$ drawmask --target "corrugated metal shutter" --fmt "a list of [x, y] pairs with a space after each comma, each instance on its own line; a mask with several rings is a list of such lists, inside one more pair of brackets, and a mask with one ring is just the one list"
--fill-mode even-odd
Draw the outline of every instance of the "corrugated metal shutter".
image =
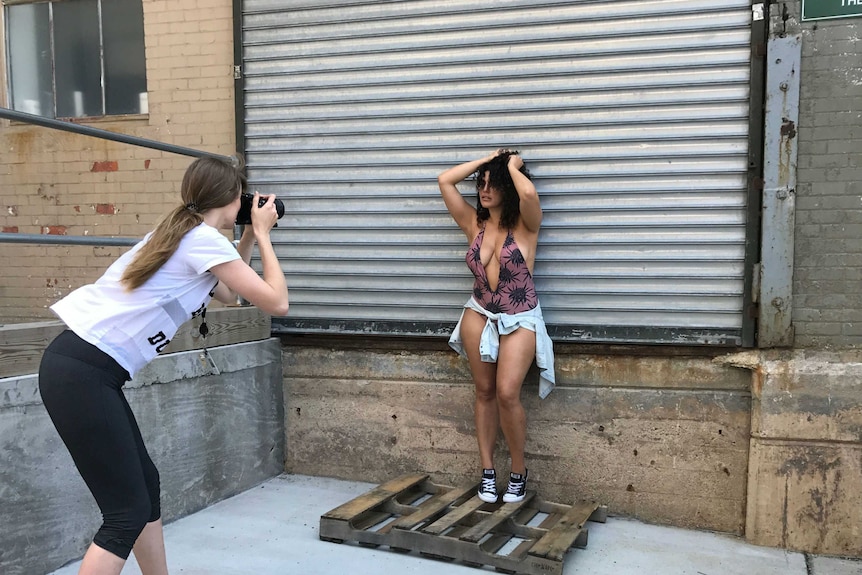
[[[450, 330], [471, 290], [472, 278], [463, 261], [467, 244], [440, 200], [435, 176], [446, 168], [504, 146], [519, 147], [535, 178], [545, 213], [534, 273], [547, 323], [555, 339], [633, 342], [739, 343], [743, 324], [749, 120], [751, 9], [749, 0], [695, 0], [520, 2], [426, 0], [397, 2], [244, 0], [243, 55], [246, 154], [253, 188], [284, 198], [288, 212], [273, 237], [291, 289], [291, 315], [274, 323], [284, 330], [434, 334]], [[475, 198], [472, 182], [465, 182], [461, 191]]]

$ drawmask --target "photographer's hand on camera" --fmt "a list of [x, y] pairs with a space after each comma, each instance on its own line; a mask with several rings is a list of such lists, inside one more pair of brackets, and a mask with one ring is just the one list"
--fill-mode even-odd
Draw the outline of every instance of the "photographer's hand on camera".
[[[277, 222], [278, 218], [278, 214], [275, 205], [275, 195], [260, 196], [259, 192], [254, 192], [254, 199], [252, 203], [251, 217], [252, 221], [252, 227], [256, 238], [260, 239], [260, 237], [264, 235], [268, 236], [271, 230]], [[266, 199], [265, 203], [259, 207], [261, 197]]]
[[[213, 272], [230, 291], [227, 299], [218, 298], [222, 301], [226, 301], [240, 293], [248, 301], [272, 315], [286, 315], [288, 310], [288, 294], [285, 278], [270, 238], [270, 232], [277, 222], [278, 216], [274, 195], [263, 196], [255, 192], [252, 204], [250, 225], [246, 225], [237, 249], [244, 263], [249, 265], [255, 242], [257, 243], [262, 269], [262, 282], [255, 271], [246, 265], [242, 268], [230, 262], [212, 268]], [[263, 198], [267, 198], [263, 205], [258, 205]], [[222, 287], [218, 285], [217, 291]]]

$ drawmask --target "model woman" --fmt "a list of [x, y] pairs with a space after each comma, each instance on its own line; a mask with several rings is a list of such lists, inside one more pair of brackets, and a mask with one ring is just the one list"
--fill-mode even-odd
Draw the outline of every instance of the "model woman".
[[[496, 502], [498, 498], [493, 454], [498, 428], [502, 428], [511, 459], [509, 481], [503, 497], [504, 503], [524, 500], [528, 473], [524, 456], [526, 428], [526, 415], [520, 400], [522, 383], [534, 359], [540, 369], [540, 396], [545, 397], [554, 385], [552, 345], [544, 324], [532, 276], [542, 212], [538, 195], [522, 159], [517, 152], [501, 149], [485, 157], [453, 167], [438, 176], [438, 183], [447, 209], [470, 242], [465, 262], [475, 277], [473, 292], [449, 341], [454, 349], [468, 358], [475, 387], [475, 422], [482, 472], [478, 496], [485, 502]], [[476, 173], [477, 205], [475, 209], [461, 194], [455, 184]]]
[[[39, 386], [45, 407], [103, 515], [103, 523], [83, 558], [79, 575], [117, 575], [133, 549], [143, 575], [167, 575], [160, 509], [159, 474], [146, 450], [137, 424], [122, 391], [123, 384], [162, 351], [183, 323], [203, 312], [212, 297], [225, 303], [235, 302], [238, 294], [270, 315], [285, 315], [288, 310], [288, 288], [268, 234], [278, 218], [272, 195], [259, 207], [258, 194], [254, 194], [251, 226], [247, 226], [237, 248], [218, 230], [233, 229], [246, 181], [239, 168], [224, 160], [203, 158], [194, 161], [186, 171], [181, 187], [181, 202], [139, 243], [114, 262], [97, 282], [77, 289], [51, 307], [68, 328], [46, 348], [39, 371]], [[255, 240], [262, 260], [263, 278], [248, 265]]]

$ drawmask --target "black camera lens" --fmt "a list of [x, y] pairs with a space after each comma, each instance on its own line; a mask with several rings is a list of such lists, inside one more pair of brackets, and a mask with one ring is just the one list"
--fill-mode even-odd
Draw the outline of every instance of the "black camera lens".
[[[241, 207], [237, 214], [236, 225], [246, 225], [251, 224], [251, 212], [254, 195], [250, 193], [241, 193]], [[276, 198], [274, 202], [279, 219], [284, 216], [285, 210], [283, 202]], [[266, 202], [266, 198], [260, 196], [258, 206], [259, 207], [263, 206]]]

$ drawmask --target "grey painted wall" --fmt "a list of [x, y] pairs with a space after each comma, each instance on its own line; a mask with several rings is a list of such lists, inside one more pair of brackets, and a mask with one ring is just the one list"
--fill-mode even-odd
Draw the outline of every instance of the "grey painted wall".
[[777, 2], [772, 9], [783, 20], [789, 34], [802, 34], [801, 94], [798, 132], [799, 146], [796, 206], [793, 319], [796, 347], [811, 348], [852, 347], [862, 345], [862, 195], [862, 60], [859, 56], [859, 37], [862, 33], [862, 18], [800, 22], [800, 1]]
[[[212, 348], [210, 352], [223, 375], [213, 376], [197, 350], [159, 357], [126, 386], [126, 395], [135, 413], [150, 454], [161, 474], [163, 520], [171, 521], [248, 489], [284, 471], [284, 419], [281, 347], [275, 338], [262, 341]], [[81, 556], [101, 522], [99, 511], [52, 425], [39, 398], [36, 375], [0, 379], [0, 502], [0, 572], [4, 575], [35, 575], [47, 572]]]

